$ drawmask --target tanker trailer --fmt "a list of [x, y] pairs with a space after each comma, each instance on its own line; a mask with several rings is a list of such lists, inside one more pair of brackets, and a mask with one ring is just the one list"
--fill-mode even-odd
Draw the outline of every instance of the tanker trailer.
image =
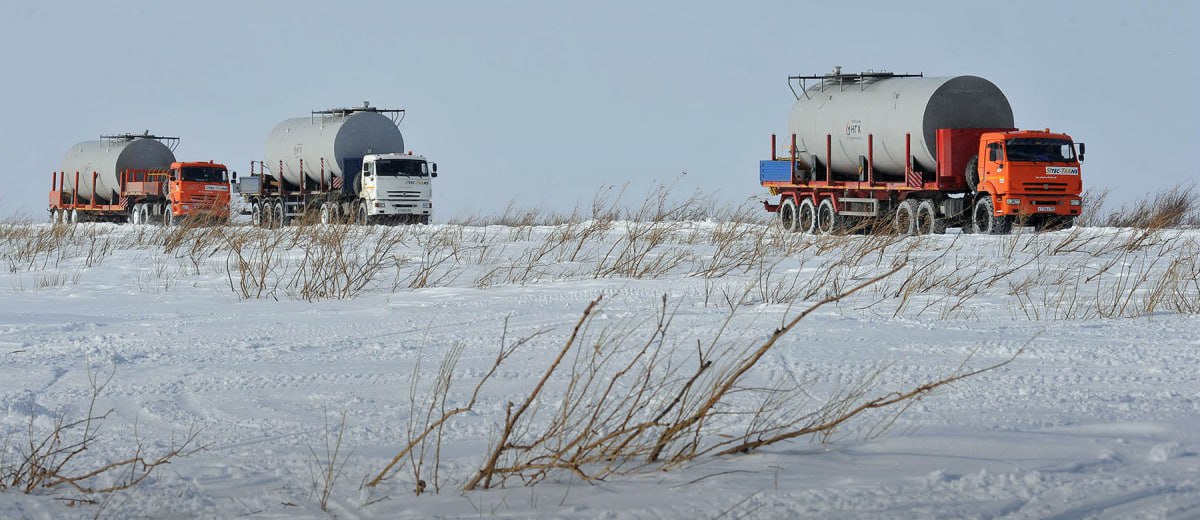
[[[94, 197], [96, 202], [109, 203], [118, 199], [121, 185], [120, 173], [129, 170], [140, 170], [167, 169], [175, 159], [173, 148], [178, 142], [177, 138], [150, 135], [148, 131], [141, 135], [129, 134], [103, 136], [99, 139], [79, 143], [69, 149], [62, 162], [62, 171], [70, 176], [77, 172], [81, 174], [77, 185], [69, 180], [63, 191], [69, 194], [76, 194], [78, 198], [90, 200]], [[170, 143], [171, 147], [163, 142]]]
[[211, 162], [177, 162], [172, 149], [178, 144], [179, 138], [150, 135], [148, 131], [141, 134], [126, 134], [102, 136], [99, 140], [82, 142], [70, 148], [64, 158], [62, 170], [52, 174], [52, 186], [49, 197], [49, 209], [52, 222], [100, 221], [146, 223], [152, 220], [168, 224], [178, 218], [202, 212], [228, 217], [229, 188], [224, 166]]
[[309, 117], [288, 119], [278, 124], [267, 136], [264, 161], [251, 164], [251, 175], [239, 180], [237, 187], [248, 206], [247, 211], [254, 225], [269, 226], [283, 225], [303, 215], [316, 215], [321, 223], [348, 221], [360, 223], [428, 223], [432, 213], [430, 178], [436, 177], [436, 165], [422, 156], [405, 153], [403, 136], [397, 126], [405, 110], [375, 108], [364, 102], [362, 107], [312, 111]]
[[829, 74], [788, 77], [795, 100], [790, 113], [787, 153], [781, 158], [774, 135], [770, 160], [760, 162], [760, 183], [780, 199], [778, 203], [764, 202], [766, 210], [778, 213], [781, 224], [790, 231], [827, 233], [885, 223], [892, 229], [903, 234], [940, 233], [948, 226], [962, 227], [965, 232], [1007, 233], [1016, 221], [1042, 229], [1070, 226], [1081, 209], [1080, 163], [1083, 157], [1083, 143], [1077, 148], [1069, 135], [1048, 131], [1017, 131], [1014, 126], [1011, 106], [1001, 90], [988, 80], [974, 76], [927, 78], [922, 75], [875, 72], [844, 74], [837, 67]]

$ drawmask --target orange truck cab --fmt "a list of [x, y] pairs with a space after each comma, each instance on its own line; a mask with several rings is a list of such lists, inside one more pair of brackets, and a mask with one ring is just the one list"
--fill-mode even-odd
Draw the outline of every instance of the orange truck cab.
[[229, 215], [230, 195], [228, 170], [224, 164], [209, 162], [175, 162], [171, 164], [168, 179], [168, 208], [172, 217], [181, 217], [204, 213], [213, 217], [227, 219]]
[[1014, 220], [1024, 220], [1037, 227], [1058, 227], [1068, 225], [1081, 213], [1082, 199], [1081, 164], [1085, 149], [1083, 143], [1075, 144], [1069, 135], [1046, 131], [1024, 130], [982, 133], [979, 140], [977, 158], [971, 159], [976, 165], [976, 179], [970, 179], [972, 173], [970, 162], [967, 169], [968, 183], [975, 180], [977, 195], [974, 211], [977, 219], [991, 213], [995, 226], [1010, 227]]

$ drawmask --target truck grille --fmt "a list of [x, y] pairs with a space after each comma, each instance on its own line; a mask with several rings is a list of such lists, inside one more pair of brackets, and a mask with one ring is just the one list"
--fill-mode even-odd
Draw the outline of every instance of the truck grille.
[[196, 206], [203, 207], [209, 207], [216, 206], [220, 196], [216, 194], [205, 193], [203, 194], [194, 194], [189, 197], [189, 203]]
[[421, 198], [421, 192], [417, 191], [386, 191], [388, 198]]
[[1067, 192], [1067, 183], [1053, 182], [1044, 182], [1042, 183], [1034, 182], [1023, 183], [1022, 189], [1026, 192], [1059, 193]]

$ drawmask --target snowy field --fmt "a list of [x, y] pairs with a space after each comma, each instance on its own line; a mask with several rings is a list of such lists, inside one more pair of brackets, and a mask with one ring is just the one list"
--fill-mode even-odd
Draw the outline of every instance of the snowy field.
[[[696, 222], [654, 224], [600, 219], [549, 225], [444, 225], [396, 228], [294, 227], [276, 231], [236, 228], [171, 228], [0, 223], [0, 433], [4, 434], [2, 518], [458, 518], [1199, 518], [1200, 499], [1200, 231], [1093, 228], [1002, 237], [951, 233], [929, 237], [800, 237], [764, 225]], [[611, 407], [637, 396], [651, 409], [694, 407], [712, 383], [796, 316], [820, 301], [865, 284], [858, 292], [818, 307], [770, 346], [692, 437], [671, 443], [668, 453], [683, 453], [695, 442], [695, 456], [647, 464], [647, 454], [542, 471], [519, 448], [540, 442], [540, 454], [566, 450], [572, 435], [605, 435], [577, 420], [611, 382]], [[95, 439], [59, 469], [70, 478], [131, 457], [157, 458], [196, 432], [190, 444], [131, 488], [103, 494], [82, 493], [68, 482], [23, 493], [11, 474], [57, 423], [87, 418], [94, 387]], [[1002, 365], [852, 418], [835, 428], [724, 456], [719, 448], [821, 422], [878, 397], [994, 365]], [[464, 492], [517, 411], [568, 344], [578, 324], [577, 338], [522, 417], [497, 465], [530, 465]], [[450, 417], [389, 470], [387, 465], [433, 420], [460, 406], [471, 409]], [[85, 488], [119, 485], [136, 465], [74, 482]], [[702, 359], [712, 363], [675, 407], [669, 403], [698, 370]], [[79, 426], [60, 432], [67, 443], [83, 434]]]

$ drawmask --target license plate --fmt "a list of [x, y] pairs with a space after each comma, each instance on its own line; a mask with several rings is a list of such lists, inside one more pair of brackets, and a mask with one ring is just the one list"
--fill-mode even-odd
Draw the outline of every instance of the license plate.
[[1051, 212], [1055, 211], [1055, 207], [1043, 206], [1038, 206], [1036, 211], [1043, 212]]

